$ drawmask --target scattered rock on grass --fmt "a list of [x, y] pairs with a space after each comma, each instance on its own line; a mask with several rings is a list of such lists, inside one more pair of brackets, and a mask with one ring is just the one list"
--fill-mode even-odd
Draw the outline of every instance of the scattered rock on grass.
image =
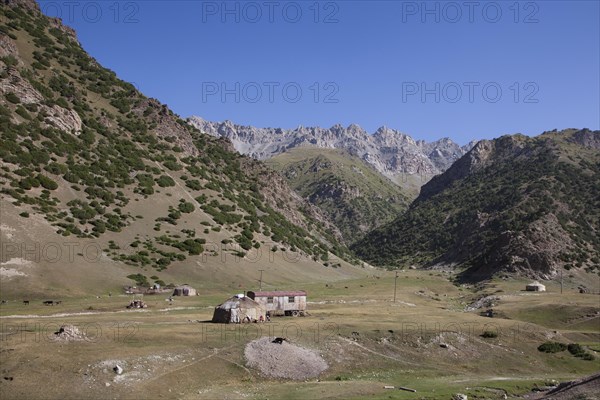
[[62, 325], [57, 332], [55, 332], [56, 339], [62, 340], [73, 341], [79, 341], [85, 339], [84, 333], [79, 330], [76, 326], [70, 325]]

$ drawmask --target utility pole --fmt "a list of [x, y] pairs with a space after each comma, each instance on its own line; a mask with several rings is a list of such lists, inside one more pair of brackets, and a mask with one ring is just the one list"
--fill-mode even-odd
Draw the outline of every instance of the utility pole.
[[398, 275], [398, 271], [395, 272], [394, 290], [394, 297], [393, 301], [395, 304], [396, 300], [397, 283]]
[[561, 267], [560, 278], [560, 292], [562, 295], [563, 291], [563, 270]]
[[262, 281], [263, 271], [265, 270], [261, 269], [259, 270], [260, 272], [259, 287], [259, 291], [263, 290], [262, 289]]

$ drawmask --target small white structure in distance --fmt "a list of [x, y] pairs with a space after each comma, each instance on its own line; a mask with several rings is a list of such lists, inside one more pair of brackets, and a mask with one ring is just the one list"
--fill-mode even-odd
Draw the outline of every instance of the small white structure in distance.
[[533, 291], [542, 292], [546, 291], [546, 286], [536, 281], [535, 281], [531, 283], [526, 285], [526, 291]]

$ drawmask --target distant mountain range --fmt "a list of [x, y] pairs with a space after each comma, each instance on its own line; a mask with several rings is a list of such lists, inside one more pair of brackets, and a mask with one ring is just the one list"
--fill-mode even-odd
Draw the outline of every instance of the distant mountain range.
[[370, 134], [357, 125], [350, 125], [345, 128], [340, 125], [335, 125], [330, 128], [310, 127], [300, 127], [288, 130], [277, 128], [259, 128], [234, 124], [230, 121], [212, 122], [193, 116], [187, 120], [201, 131], [216, 137], [224, 137], [230, 140], [236, 150], [242, 154], [261, 160], [265, 160], [297, 147], [312, 147], [344, 150], [350, 154], [366, 161], [382, 174], [393, 179], [402, 174], [433, 176], [444, 171], [473, 147], [476, 142], [472, 142], [464, 146], [460, 146], [447, 137], [433, 142], [418, 141], [399, 131], [382, 126], [375, 133]]

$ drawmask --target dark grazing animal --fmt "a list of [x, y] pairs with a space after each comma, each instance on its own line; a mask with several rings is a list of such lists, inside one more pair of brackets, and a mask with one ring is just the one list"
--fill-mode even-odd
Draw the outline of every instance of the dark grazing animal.
[[24, 300], [23, 303], [25, 305], [29, 305], [29, 300]]
[[44, 301], [43, 304], [47, 306], [50, 305], [54, 305], [54, 301], [50, 300], [46, 301]]

